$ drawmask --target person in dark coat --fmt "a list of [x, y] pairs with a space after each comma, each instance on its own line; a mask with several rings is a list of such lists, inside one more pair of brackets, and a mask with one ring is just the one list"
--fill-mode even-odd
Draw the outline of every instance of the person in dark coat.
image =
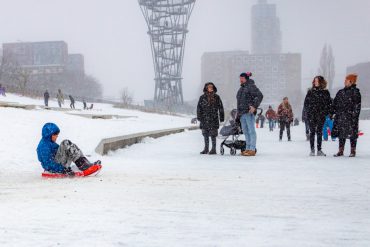
[[48, 101], [50, 96], [48, 92], [48, 91], [47, 89], [44, 93], [44, 103], [47, 108], [48, 106]]
[[329, 113], [331, 108], [332, 102], [329, 91], [326, 89], [327, 83], [324, 77], [320, 76], [316, 76], [312, 83], [312, 87], [307, 93], [304, 103], [304, 107], [307, 112], [307, 121], [309, 122], [310, 134], [310, 147], [311, 149], [310, 156], [315, 156], [315, 135], [317, 138], [317, 156], [327, 156], [322, 150], [322, 138], [323, 132], [322, 132], [326, 117]]
[[276, 117], [276, 113], [273, 109], [271, 105], [270, 105], [268, 109], [265, 114], [266, 118], [269, 122], [269, 130], [272, 131], [273, 131], [273, 130], [275, 126]]
[[288, 141], [292, 141], [291, 140], [290, 126], [293, 121], [293, 115], [292, 106], [290, 105], [288, 97], [284, 97], [283, 100], [283, 102], [279, 105], [277, 113], [278, 118], [279, 122], [280, 129], [279, 136], [279, 141], [283, 141], [282, 140], [283, 133], [286, 127], [287, 130], [287, 133]]
[[253, 74], [249, 72], [240, 74], [240, 87], [237, 93], [237, 108], [240, 119], [242, 129], [245, 136], [246, 144], [246, 150], [242, 152], [242, 156], [256, 156], [256, 143], [257, 137], [255, 127], [255, 116], [257, 112], [257, 109], [260, 105], [263, 99], [263, 95], [255, 84], [254, 80], [250, 79]]
[[87, 108], [87, 104], [84, 98], [83, 101], [83, 109], [86, 110]]
[[[221, 99], [217, 93], [217, 87], [211, 82], [207, 82], [204, 87], [202, 96], [200, 96], [199, 101], [197, 107], [197, 118], [200, 123], [200, 128], [204, 137], [205, 146], [201, 154], [216, 154], [216, 138], [218, 134], [219, 123], [224, 121], [224, 112], [223, 105]], [[209, 152], [209, 137], [211, 137], [212, 143], [212, 148]]]
[[70, 102], [70, 107], [71, 109], [75, 109], [75, 104], [74, 106], [75, 102], [75, 101], [73, 97], [71, 96], [73, 95], [69, 95], [70, 100], [71, 104]]
[[345, 80], [345, 86], [343, 89], [339, 90], [334, 99], [333, 105], [334, 123], [332, 134], [332, 137], [339, 137], [339, 149], [338, 153], [334, 155], [336, 157], [343, 156], [346, 139], [350, 139], [351, 149], [350, 157], [356, 157], [356, 150], [359, 128], [359, 119], [361, 108], [361, 95], [360, 91], [357, 87], [357, 74], [348, 74]]

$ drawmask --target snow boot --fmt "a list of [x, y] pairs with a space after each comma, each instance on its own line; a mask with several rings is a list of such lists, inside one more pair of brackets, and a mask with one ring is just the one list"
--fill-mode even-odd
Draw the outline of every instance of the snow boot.
[[315, 156], [315, 150], [314, 149], [312, 150], [311, 151], [309, 155], [311, 156]]
[[63, 173], [67, 175], [69, 177], [74, 177], [75, 176], [75, 172], [69, 167], [65, 168], [65, 169]]
[[319, 150], [317, 152], [317, 156], [326, 156], [326, 155], [323, 151]]
[[87, 159], [87, 158], [83, 156], [81, 157], [75, 161], [75, 163], [79, 170], [83, 171], [89, 168], [94, 165], [101, 164], [101, 162], [102, 161], [98, 160], [93, 163], [90, 163]]
[[199, 153], [202, 154], [208, 154], [209, 152], [210, 151], [206, 148], [204, 148], [204, 150]]
[[213, 147], [209, 153], [207, 154], [212, 155], [218, 154], [217, 153], [215, 147], [214, 149]]
[[333, 157], [338, 157], [343, 156], [344, 150], [344, 148], [342, 147], [340, 147], [338, 153], [333, 155], [335, 156]]
[[356, 155], [356, 148], [351, 148], [351, 152], [349, 156], [350, 157], [355, 157]]

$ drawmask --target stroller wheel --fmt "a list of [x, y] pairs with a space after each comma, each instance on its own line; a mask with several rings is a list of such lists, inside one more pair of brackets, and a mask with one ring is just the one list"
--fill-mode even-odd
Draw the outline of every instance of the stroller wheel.
[[221, 144], [220, 151], [221, 155], [224, 155], [224, 148]]
[[231, 147], [230, 150], [230, 154], [234, 156], [235, 154], [236, 156], [236, 149], [233, 147]]

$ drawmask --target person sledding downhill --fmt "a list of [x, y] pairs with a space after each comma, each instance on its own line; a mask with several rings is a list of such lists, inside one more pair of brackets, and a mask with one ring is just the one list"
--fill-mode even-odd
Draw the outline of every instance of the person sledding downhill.
[[[56, 143], [60, 130], [56, 124], [52, 123], [46, 123], [42, 129], [42, 138], [39, 143], [37, 149], [37, 157], [45, 171], [42, 175], [44, 177], [56, 178], [69, 177], [73, 177], [77, 176], [82, 177], [96, 174], [101, 168], [101, 161], [97, 159], [94, 163], [90, 163], [77, 146], [69, 140], [62, 141], [60, 145]], [[78, 172], [73, 171], [70, 166], [73, 161], [80, 171]]]

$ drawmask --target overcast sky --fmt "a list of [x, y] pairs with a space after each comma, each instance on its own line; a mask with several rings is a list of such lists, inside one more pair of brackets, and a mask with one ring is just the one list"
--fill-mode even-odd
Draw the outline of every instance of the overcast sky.
[[[0, 42], [63, 40], [69, 44], [69, 53], [82, 53], [85, 57], [86, 72], [98, 78], [104, 88], [104, 95], [118, 97], [118, 93], [122, 88], [127, 87], [134, 92], [135, 100], [152, 99], [154, 92], [154, 75], [149, 38], [145, 21], [136, 0], [0, 0]], [[361, 62], [370, 61], [370, 0], [269, 0], [270, 3], [276, 3], [281, 24], [283, 39], [283, 51], [302, 53], [303, 62], [302, 75], [304, 81], [303, 86], [308, 85], [317, 71], [321, 51], [325, 42], [332, 45], [336, 61], [337, 84], [342, 84], [346, 67]], [[250, 27], [251, 6], [258, 0], [197, 0], [189, 25], [183, 73], [184, 96], [187, 101], [199, 97], [200, 67], [202, 54], [208, 51], [251, 50]]]

